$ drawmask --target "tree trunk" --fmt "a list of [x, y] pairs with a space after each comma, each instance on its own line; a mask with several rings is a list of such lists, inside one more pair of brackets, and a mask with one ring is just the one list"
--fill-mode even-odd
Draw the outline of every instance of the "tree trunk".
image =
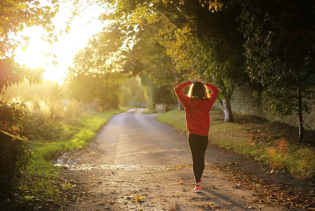
[[223, 107], [224, 115], [225, 115], [224, 122], [234, 122], [233, 114], [231, 109], [230, 98], [225, 98], [221, 100], [221, 103]]
[[178, 110], [184, 110], [184, 108], [179, 100], [178, 101]]
[[300, 142], [303, 141], [304, 131], [303, 119], [302, 100], [301, 86], [301, 82], [299, 80], [298, 83], [298, 91], [297, 89], [298, 93], [298, 113], [299, 129], [299, 140]]

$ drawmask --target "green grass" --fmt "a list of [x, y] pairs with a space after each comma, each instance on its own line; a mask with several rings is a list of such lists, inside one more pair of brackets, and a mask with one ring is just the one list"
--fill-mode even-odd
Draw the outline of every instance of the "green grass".
[[128, 107], [122, 106], [124, 107], [120, 107], [119, 112], [123, 112], [127, 111], [133, 107]]
[[184, 111], [180, 111], [176, 109], [174, 109], [167, 112], [157, 116], [156, 117], [158, 120], [164, 123], [172, 125], [175, 128], [181, 131], [186, 132], [187, 132], [185, 118], [185, 113]]
[[144, 113], [145, 114], [149, 114], [156, 113], [155, 110], [152, 110], [146, 109]]
[[48, 175], [50, 172], [52, 163], [50, 161], [58, 156], [62, 152], [66, 150], [81, 149], [86, 146], [87, 142], [93, 139], [97, 132], [111, 117], [117, 113], [115, 110], [110, 112], [100, 113], [93, 116], [89, 116], [84, 118], [78, 119], [75, 124], [67, 127], [72, 127], [72, 130], [78, 131], [74, 135], [70, 140], [56, 140], [51, 142], [47, 142], [39, 140], [36, 141], [37, 144], [32, 145], [32, 149], [33, 153], [32, 160], [29, 167], [37, 173], [42, 174]]
[[[293, 177], [301, 179], [315, 177], [315, 148], [305, 144], [299, 143], [292, 136], [292, 127], [288, 133], [287, 126], [255, 119], [255, 117], [235, 115], [235, 123], [223, 123], [223, 112], [214, 109], [210, 112], [211, 120], [209, 138], [211, 142], [216, 144], [221, 147], [232, 150], [239, 154], [248, 156], [254, 160], [268, 165], [274, 169], [273, 173], [277, 173], [280, 170], [287, 170]], [[175, 109], [155, 117], [162, 122], [170, 125], [182, 132], [187, 132], [185, 117], [185, 112]], [[282, 133], [282, 137], [278, 136]]]
[[65, 125], [75, 131], [76, 131], [70, 139], [66, 140], [55, 140], [50, 142], [39, 140], [32, 142], [31, 149], [33, 153], [31, 158], [27, 166], [27, 170], [21, 182], [19, 189], [20, 200], [25, 203], [23, 206], [32, 206], [36, 199], [38, 201], [43, 205], [47, 199], [54, 199], [57, 204], [61, 200], [60, 185], [58, 180], [59, 176], [59, 168], [53, 165], [53, 160], [55, 159], [64, 152], [70, 150], [81, 149], [85, 147], [87, 143], [93, 139], [101, 127], [113, 116], [118, 113], [129, 109], [124, 109], [109, 111], [78, 119], [70, 125]]

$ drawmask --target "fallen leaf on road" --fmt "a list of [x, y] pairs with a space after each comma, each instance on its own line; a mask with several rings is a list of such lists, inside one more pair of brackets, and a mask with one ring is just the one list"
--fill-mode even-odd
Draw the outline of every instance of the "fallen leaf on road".
[[175, 168], [178, 170], [182, 168], [183, 167], [180, 165]]
[[131, 200], [132, 202], [136, 202], [135, 201], [140, 203], [144, 202], [144, 201], [146, 197], [144, 196], [139, 196], [137, 193]]
[[171, 211], [178, 211], [180, 209], [178, 203], [176, 202], [174, 206], [168, 206], [170, 207], [166, 210]]

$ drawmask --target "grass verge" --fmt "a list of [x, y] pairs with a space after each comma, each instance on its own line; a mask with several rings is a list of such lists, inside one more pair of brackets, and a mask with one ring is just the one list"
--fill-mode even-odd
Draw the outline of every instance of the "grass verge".
[[[283, 124], [269, 122], [253, 116], [241, 115], [234, 115], [235, 123], [224, 123], [223, 119], [224, 115], [221, 110], [212, 109], [210, 113], [211, 119], [209, 138], [210, 142], [217, 144], [218, 146], [233, 150], [239, 154], [245, 155], [256, 161], [269, 165], [273, 170], [265, 173], [271, 173], [276, 174], [280, 171], [286, 170], [291, 173], [292, 176], [298, 179], [303, 179], [315, 177], [315, 149], [311, 145], [297, 142], [296, 128]], [[175, 109], [155, 117], [160, 121], [171, 125], [175, 128], [183, 132], [187, 132], [185, 118], [185, 112]]]
[[60, 208], [63, 200], [63, 189], [67, 188], [71, 188], [71, 184], [63, 184], [59, 177], [59, 168], [53, 165], [53, 160], [57, 158], [62, 153], [68, 150], [81, 149], [85, 147], [87, 143], [94, 138], [98, 131], [111, 117], [120, 112], [128, 110], [123, 108], [123, 109], [104, 112], [82, 118], [77, 119], [70, 124], [64, 126], [73, 132], [72, 138], [65, 140], [56, 140], [48, 142], [47, 141], [39, 140], [32, 142], [31, 146], [32, 152], [32, 157], [27, 165], [27, 170], [24, 174], [23, 178], [20, 182], [20, 185], [17, 192], [15, 207], [42, 207], [49, 204]]
[[149, 114], [156, 113], [155, 110], [146, 109], [144, 113], [145, 114]]

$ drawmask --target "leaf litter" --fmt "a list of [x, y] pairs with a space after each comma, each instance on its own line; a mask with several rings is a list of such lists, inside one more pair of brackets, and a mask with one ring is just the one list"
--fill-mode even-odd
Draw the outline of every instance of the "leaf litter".
[[[306, 210], [315, 210], [315, 187], [307, 189], [303, 188], [294, 186], [290, 184], [282, 183], [279, 184], [262, 178], [256, 175], [250, 173], [239, 165], [232, 165], [233, 163], [227, 164], [215, 164], [215, 168], [230, 175], [225, 178], [228, 180], [233, 181], [235, 185], [234, 188], [243, 188], [257, 192], [253, 196], [251, 201], [260, 205], [265, 204], [269, 206], [274, 206], [281, 207], [284, 209], [295, 210], [299, 209]], [[252, 209], [254, 208], [248, 205], [248, 209]]]

